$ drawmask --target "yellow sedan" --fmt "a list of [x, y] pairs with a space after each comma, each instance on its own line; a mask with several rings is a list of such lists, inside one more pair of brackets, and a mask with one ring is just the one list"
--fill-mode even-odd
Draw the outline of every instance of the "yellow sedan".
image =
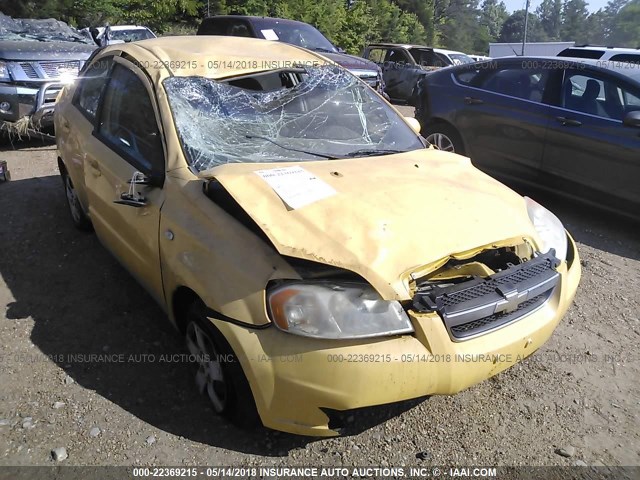
[[271, 428], [303, 435], [331, 436], [340, 433], [340, 420], [348, 410], [436, 394], [452, 394], [487, 379], [531, 354], [547, 341], [573, 300], [581, 274], [576, 246], [556, 216], [533, 200], [522, 197], [473, 167], [468, 158], [430, 148], [418, 134], [417, 121], [403, 117], [366, 84], [319, 54], [282, 43], [235, 37], [167, 37], [102, 48], [88, 61], [78, 80], [63, 91], [55, 110], [58, 160], [72, 221], [81, 230], [93, 230], [104, 245], [154, 297], [186, 340], [198, 389], [210, 398], [214, 411], [240, 424], [260, 423]]

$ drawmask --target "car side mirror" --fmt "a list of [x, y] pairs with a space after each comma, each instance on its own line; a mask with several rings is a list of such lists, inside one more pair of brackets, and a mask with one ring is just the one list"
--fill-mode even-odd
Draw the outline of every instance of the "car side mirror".
[[623, 124], [627, 126], [632, 127], [640, 128], [640, 110], [635, 110], [637, 111], [632, 111], [627, 113], [624, 118], [623, 120]]
[[416, 134], [419, 134], [421, 130], [421, 126], [419, 121], [415, 118], [413, 117], [409, 117], [405, 116], [404, 119]]
[[344, 49], [340, 47], [336, 47], [339, 54], [340, 53], [345, 53], [345, 50]]

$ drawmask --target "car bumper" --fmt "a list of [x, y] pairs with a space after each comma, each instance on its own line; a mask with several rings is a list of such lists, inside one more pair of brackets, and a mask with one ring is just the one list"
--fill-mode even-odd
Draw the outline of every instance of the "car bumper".
[[6, 109], [0, 109], [0, 122], [14, 123], [26, 117], [30, 119], [31, 126], [51, 126], [53, 123], [53, 113], [57, 96], [65, 85], [64, 83], [56, 82], [46, 82], [32, 85], [0, 83], [0, 104], [7, 103], [10, 107]]
[[297, 337], [272, 328], [261, 330], [248, 330], [226, 322], [212, 319], [228, 340], [238, 357], [251, 386], [262, 422], [267, 427], [301, 435], [332, 436], [340, 434], [329, 427], [329, 417], [322, 409], [342, 411], [396, 402], [436, 394], [454, 394], [493, 376], [532, 354], [547, 341], [572, 302], [580, 279], [581, 269], [575, 244], [572, 239], [569, 246], [575, 252], [569, 266], [566, 262], [557, 267], [562, 277], [552, 296], [543, 307], [500, 329], [463, 342], [452, 342], [440, 317], [435, 314], [409, 313], [416, 332], [412, 335], [361, 341], [331, 341]]

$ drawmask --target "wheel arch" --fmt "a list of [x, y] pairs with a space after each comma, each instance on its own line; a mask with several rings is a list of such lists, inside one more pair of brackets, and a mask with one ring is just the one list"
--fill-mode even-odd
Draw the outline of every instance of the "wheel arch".
[[459, 141], [462, 145], [465, 154], [468, 154], [469, 150], [468, 146], [464, 138], [457, 127], [453, 125], [450, 121], [442, 117], [430, 117], [421, 131], [421, 135], [425, 137], [429, 134], [429, 130], [431, 130], [438, 126], [443, 126], [450, 130], [457, 135]]
[[187, 311], [190, 305], [195, 302], [199, 302], [205, 305], [205, 304], [201, 297], [193, 290], [185, 286], [180, 286], [176, 288], [171, 296], [171, 302], [170, 309], [172, 322], [182, 335], [184, 335], [186, 331], [187, 319]]

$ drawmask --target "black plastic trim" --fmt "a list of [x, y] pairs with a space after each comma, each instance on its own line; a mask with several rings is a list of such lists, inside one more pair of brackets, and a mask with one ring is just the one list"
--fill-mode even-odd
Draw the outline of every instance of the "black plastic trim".
[[206, 313], [207, 317], [211, 317], [216, 319], [239, 326], [251, 329], [258, 330], [269, 328], [273, 324], [270, 322], [265, 324], [259, 325], [252, 324], [238, 320], [234, 318], [225, 315], [209, 307], [206, 307]]
[[468, 281], [453, 285], [443, 286], [436, 284], [427, 284], [419, 287], [413, 299], [413, 308], [418, 312], [437, 312], [443, 320], [452, 340], [461, 341], [497, 329], [530, 313], [542, 306], [551, 296], [560, 280], [560, 275], [556, 269], [560, 262], [555, 256], [555, 252], [552, 248], [548, 253], [539, 255], [528, 261], [510, 267], [486, 278], [476, 277]]

